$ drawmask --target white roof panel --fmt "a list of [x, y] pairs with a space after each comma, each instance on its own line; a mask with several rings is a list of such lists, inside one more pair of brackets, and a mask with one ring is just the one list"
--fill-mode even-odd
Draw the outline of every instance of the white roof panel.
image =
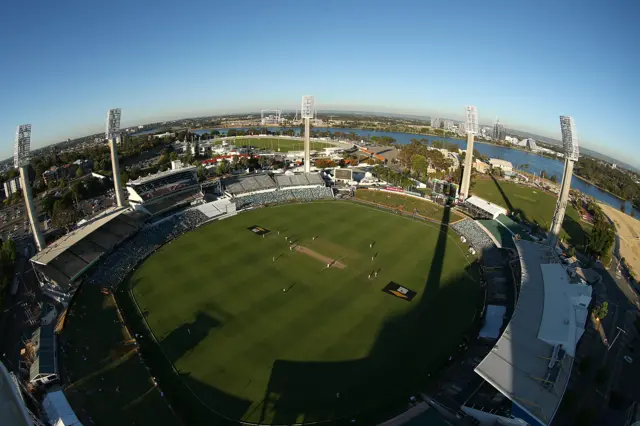
[[495, 204], [489, 202], [479, 197], [475, 196], [472, 196], [465, 200], [468, 203], [492, 215], [494, 219], [498, 217], [501, 214], [507, 215], [508, 211], [504, 208]]

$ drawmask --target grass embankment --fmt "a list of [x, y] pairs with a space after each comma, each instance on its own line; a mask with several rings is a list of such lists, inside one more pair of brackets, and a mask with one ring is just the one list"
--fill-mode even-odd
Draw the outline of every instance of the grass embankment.
[[[234, 140], [233, 144], [239, 147], [248, 146], [252, 146], [261, 149], [266, 149], [277, 152], [302, 151], [304, 150], [304, 142], [301, 140], [297, 140], [289, 138], [249, 138], [239, 137]], [[334, 147], [336, 146], [325, 142], [310, 141], [310, 150], [321, 150], [330, 147]], [[217, 141], [216, 144], [221, 144], [223, 141]], [[230, 138], [227, 142], [231, 143]]]
[[[427, 374], [440, 366], [454, 350], [472, 324], [479, 299], [475, 268], [469, 275], [465, 256], [456, 244], [456, 235], [439, 226], [353, 203], [335, 202], [277, 206], [247, 212], [226, 220], [210, 224], [167, 244], [136, 270], [129, 284], [163, 352], [178, 370], [181, 383], [162, 385], [178, 411], [189, 410], [189, 424], [213, 424], [212, 414], [202, 409], [205, 405], [229, 418], [280, 424], [330, 419], [375, 410], [403, 400], [427, 381]], [[391, 280], [418, 293], [410, 302], [381, 291]], [[285, 236], [306, 247], [308, 252], [290, 251]], [[271, 230], [264, 238], [247, 229], [255, 225]], [[326, 267], [327, 259], [337, 260], [346, 267]], [[197, 409], [203, 413], [195, 418]]]
[[[521, 185], [512, 182], [502, 181], [495, 181], [491, 179], [477, 179], [471, 193], [488, 201], [507, 208], [511, 212], [517, 213], [521, 218], [529, 222], [538, 224], [548, 230], [551, 225], [557, 199], [555, 195], [543, 191], [539, 189]], [[587, 236], [590, 230], [590, 225], [581, 221], [579, 214], [572, 205], [568, 205], [560, 237], [572, 245], [582, 248], [587, 243]]]
[[[443, 216], [445, 211], [443, 207], [430, 201], [404, 195], [375, 190], [359, 189], [356, 193], [355, 197], [360, 200], [366, 201], [397, 210], [409, 213], [417, 212], [420, 216], [440, 222], [443, 220]], [[450, 212], [448, 222], [455, 222], [462, 219], [462, 216], [454, 212]]]

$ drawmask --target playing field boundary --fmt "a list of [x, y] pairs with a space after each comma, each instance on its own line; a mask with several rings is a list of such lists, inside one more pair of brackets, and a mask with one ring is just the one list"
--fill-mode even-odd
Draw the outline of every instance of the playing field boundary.
[[[193, 410], [194, 402], [207, 412], [213, 423], [217, 424], [221, 421], [230, 424], [238, 424], [256, 426], [263, 424], [229, 417], [214, 409], [205, 402], [182, 378], [179, 372], [166, 354], [146, 318], [139, 305], [130, 281], [136, 269], [161, 248], [165, 246], [168, 242], [150, 253], [134, 265], [118, 286], [118, 294], [125, 299], [116, 298], [116, 305], [119, 311], [123, 312], [127, 326], [131, 326], [133, 330], [149, 337], [148, 342], [140, 341], [142, 347], [150, 344], [147, 350], [142, 350], [140, 354], [149, 360], [148, 370], [150, 375], [160, 377], [158, 381], [165, 389], [170, 389], [167, 394], [167, 403], [170, 408], [177, 407], [174, 411], [183, 423], [192, 424], [187, 419], [196, 417], [202, 422], [204, 415], [198, 414], [198, 410]], [[445, 232], [447, 238], [452, 240], [469, 265], [473, 263], [455, 237], [449, 234], [449, 224], [439, 222], [433, 219], [409, 214], [381, 205], [360, 200], [329, 200], [276, 204], [259, 208], [274, 208], [296, 204], [314, 204], [321, 203], [326, 204], [338, 202], [348, 203], [352, 201], [363, 207], [377, 210], [417, 221], [441, 233]], [[348, 416], [339, 417], [316, 421], [305, 421], [301, 423], [271, 424], [275, 426], [322, 424], [328, 424], [347, 421], [349, 417], [358, 416], [367, 417], [374, 414], [375, 410], [370, 410], [359, 413], [353, 413]], [[180, 388], [187, 390], [192, 402], [187, 401], [180, 393]], [[199, 226], [175, 237], [171, 241], [179, 238], [199, 228]], [[237, 210], [238, 214], [256, 209]], [[473, 278], [465, 268], [465, 273], [469, 278]], [[476, 322], [476, 311], [472, 323]], [[442, 230], [442, 224], [448, 228]], [[169, 363], [170, 369], [168, 369], [165, 363]], [[153, 351], [158, 351], [155, 357]], [[391, 411], [388, 406], [384, 409]], [[137, 326], [143, 330], [136, 330]], [[392, 411], [397, 414], [397, 410]]]

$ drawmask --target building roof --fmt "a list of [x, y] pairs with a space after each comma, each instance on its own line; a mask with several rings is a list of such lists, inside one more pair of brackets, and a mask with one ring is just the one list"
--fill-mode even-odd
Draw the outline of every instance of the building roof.
[[507, 215], [507, 210], [504, 208], [495, 204], [489, 202], [479, 197], [475, 196], [471, 196], [464, 201], [492, 216], [493, 219], [497, 218], [501, 214]]
[[560, 403], [568, 382], [574, 358], [561, 349], [538, 338], [538, 334], [542, 324], [545, 307], [545, 288], [541, 264], [559, 261], [549, 246], [520, 240], [515, 242], [520, 257], [521, 267], [521, 286], [519, 296], [512, 319], [492, 350], [474, 370], [478, 374], [517, 405], [544, 425], [550, 424]]
[[56, 358], [55, 353], [55, 339], [54, 324], [40, 326], [33, 334], [31, 341], [34, 346], [34, 350], [35, 354], [33, 362], [30, 369], [30, 380], [35, 380], [38, 376], [43, 375], [57, 374]]
[[3, 425], [16, 426], [32, 426], [33, 424], [29, 417], [25, 404], [16, 381], [8, 371], [4, 365], [0, 361], [0, 416]]
[[43, 402], [43, 407], [48, 419], [57, 425], [72, 426], [80, 426], [82, 425], [67, 400], [62, 390], [46, 393]]
[[588, 313], [588, 306], [591, 300], [592, 288], [587, 285], [570, 283], [566, 272], [562, 264], [540, 264], [544, 285], [544, 309], [538, 334], [538, 338], [551, 344], [561, 344], [569, 356], [575, 356], [575, 349], [579, 340], [583, 335]]
[[505, 306], [497, 305], [488, 305], [483, 326], [479, 334], [480, 337], [491, 339], [498, 339], [500, 330], [503, 324], [505, 315], [507, 310]]
[[31, 261], [39, 264], [46, 265], [55, 259], [68, 249], [78, 243], [96, 230], [125, 212], [124, 208], [115, 207], [106, 210], [95, 217], [84, 225], [65, 235], [48, 246], [34, 256]]
[[244, 193], [276, 188], [275, 182], [266, 174], [255, 174], [253, 175], [231, 177], [223, 180], [226, 190], [235, 195]]
[[513, 168], [513, 167], [512, 163], [506, 160], [495, 158], [490, 158], [489, 161], [492, 166], [503, 167], [508, 167]]
[[183, 167], [179, 169], [171, 170], [167, 170], [163, 172], [159, 172], [148, 176], [143, 177], [139, 177], [139, 178], [135, 180], [131, 180], [127, 182], [127, 186], [135, 186], [140, 185], [159, 179], [175, 174], [187, 172], [193, 172], [198, 168], [195, 166], [186, 166], [188, 167]]
[[303, 186], [316, 185], [320, 186], [324, 186], [324, 182], [321, 176], [317, 173], [301, 173], [303, 174], [285, 175], [287, 174], [275, 176], [275, 180], [277, 184], [280, 188], [288, 187]]

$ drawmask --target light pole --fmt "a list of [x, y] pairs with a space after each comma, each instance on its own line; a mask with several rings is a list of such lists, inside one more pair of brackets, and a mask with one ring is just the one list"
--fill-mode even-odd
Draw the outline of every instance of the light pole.
[[304, 140], [304, 172], [309, 174], [310, 170], [310, 119], [313, 118], [314, 108], [314, 96], [303, 96], [302, 99], [301, 112], [301, 116], [304, 120], [305, 131]]
[[621, 332], [627, 334], [625, 333], [627, 332], [619, 327], [615, 327], [619, 330], [618, 331], [614, 339], [610, 345], [609, 344], [607, 351], [611, 350], [612, 347], [616, 341], [619, 336]]

